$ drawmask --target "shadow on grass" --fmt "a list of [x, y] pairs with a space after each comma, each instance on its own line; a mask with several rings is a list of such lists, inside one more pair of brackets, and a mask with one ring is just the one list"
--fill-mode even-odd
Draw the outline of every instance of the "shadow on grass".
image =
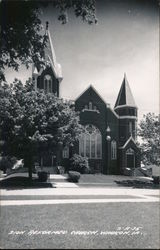
[[40, 181], [36, 178], [32, 178], [32, 180], [29, 179], [29, 177], [25, 177], [19, 176], [17, 177], [13, 177], [1, 180], [0, 183], [1, 190], [2, 189], [18, 189], [35, 188], [56, 188], [51, 184], [53, 183], [45, 182], [38, 182]]
[[130, 187], [134, 188], [149, 189], [159, 189], [160, 187], [160, 185], [159, 184], [155, 184], [151, 181], [147, 181], [146, 183], [146, 181], [138, 180], [129, 180], [115, 181], [117, 180], [113, 181], [120, 186]]

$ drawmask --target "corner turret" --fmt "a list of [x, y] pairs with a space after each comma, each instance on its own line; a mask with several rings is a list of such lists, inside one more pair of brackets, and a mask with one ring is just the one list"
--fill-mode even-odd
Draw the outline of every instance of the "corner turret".
[[123, 145], [127, 139], [128, 140], [131, 136], [134, 140], [136, 140], [137, 120], [137, 107], [130, 88], [126, 75], [125, 73], [124, 76], [120, 90], [116, 101], [114, 109], [115, 111], [119, 116], [120, 121], [119, 124], [120, 124], [119, 129], [119, 136], [120, 144]]

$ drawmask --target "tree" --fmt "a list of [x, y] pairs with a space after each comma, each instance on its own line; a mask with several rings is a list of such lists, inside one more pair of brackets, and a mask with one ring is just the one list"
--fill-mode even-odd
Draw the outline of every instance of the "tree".
[[142, 141], [141, 145], [142, 155], [142, 161], [146, 164], [159, 164], [160, 162], [160, 158], [159, 154], [160, 150], [160, 121], [158, 116], [157, 116], [153, 113], [149, 113], [143, 116], [145, 117], [140, 121], [138, 132], [138, 135], [141, 137]]
[[46, 149], [50, 150], [55, 147], [60, 143], [64, 145], [68, 145], [74, 142], [78, 137], [79, 133], [83, 130], [79, 122], [79, 117], [72, 107], [69, 103], [64, 103], [63, 100], [56, 97], [52, 94], [47, 94], [42, 90], [35, 91], [30, 79], [25, 86], [20, 81], [16, 80], [12, 85], [3, 84], [0, 89], [0, 136], [4, 143], [2, 149], [3, 149], [2, 154], [5, 155], [15, 156], [19, 158], [24, 158], [24, 166], [29, 168], [29, 177], [32, 178], [32, 169], [34, 161], [34, 157], [38, 151]]
[[31, 0], [19, 0], [15, 1], [9, 0], [0, 0], [0, 16], [1, 36], [0, 69], [0, 81], [5, 80], [5, 76], [4, 73], [5, 67], [13, 68], [14, 70], [18, 71], [20, 65], [23, 64], [28, 68], [32, 62], [39, 63], [43, 66], [44, 63], [43, 58], [43, 51], [46, 45], [46, 38], [44, 34], [42, 34], [42, 27], [41, 21], [39, 17], [39, 13], [41, 9], [47, 7], [45, 6], [51, 5], [59, 10], [59, 15], [58, 19], [62, 24], [66, 23], [68, 19], [67, 15], [67, 11], [72, 8], [74, 12], [77, 17], [81, 17], [83, 21], [87, 21], [90, 25], [91, 24], [96, 22], [95, 9], [95, 0], [53, 0], [48, 1], [42, 0], [43, 1]]

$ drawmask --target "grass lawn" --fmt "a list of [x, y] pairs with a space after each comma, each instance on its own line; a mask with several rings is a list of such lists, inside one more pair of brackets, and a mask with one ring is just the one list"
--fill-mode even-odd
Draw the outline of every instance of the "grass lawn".
[[131, 179], [132, 181], [133, 177], [131, 176], [132, 177], [128, 176], [115, 175], [111, 175], [95, 174], [81, 174], [81, 176], [79, 182], [80, 183], [110, 183], [116, 180], [124, 180]]
[[[159, 221], [157, 220], [159, 215], [159, 207], [157, 203], [151, 204], [129, 204], [125, 203], [107, 204], [83, 204], [51, 205], [29, 206], [2, 207], [1, 211], [2, 225], [1, 230], [1, 243], [2, 249], [48, 249], [118, 249], [143, 249], [154, 248], [158, 249], [159, 243]], [[141, 227], [142, 234], [136, 235], [101, 235], [101, 232], [116, 231], [118, 227], [128, 227], [132, 228], [137, 227]], [[97, 232], [96, 235], [75, 235], [71, 232], [78, 232], [93, 231]], [[30, 234], [31, 230], [39, 232], [44, 231], [56, 232], [51, 234]], [[19, 235], [9, 234], [12, 231], [24, 231], [24, 234]], [[60, 231], [64, 231], [65, 233], [55, 234]]]

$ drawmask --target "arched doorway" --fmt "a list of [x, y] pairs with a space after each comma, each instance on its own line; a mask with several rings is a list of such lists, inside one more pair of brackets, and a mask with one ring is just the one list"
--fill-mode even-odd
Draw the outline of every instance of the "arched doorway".
[[135, 169], [135, 152], [132, 148], [128, 148], [130, 149], [127, 149], [126, 154], [126, 167], [131, 169]]

